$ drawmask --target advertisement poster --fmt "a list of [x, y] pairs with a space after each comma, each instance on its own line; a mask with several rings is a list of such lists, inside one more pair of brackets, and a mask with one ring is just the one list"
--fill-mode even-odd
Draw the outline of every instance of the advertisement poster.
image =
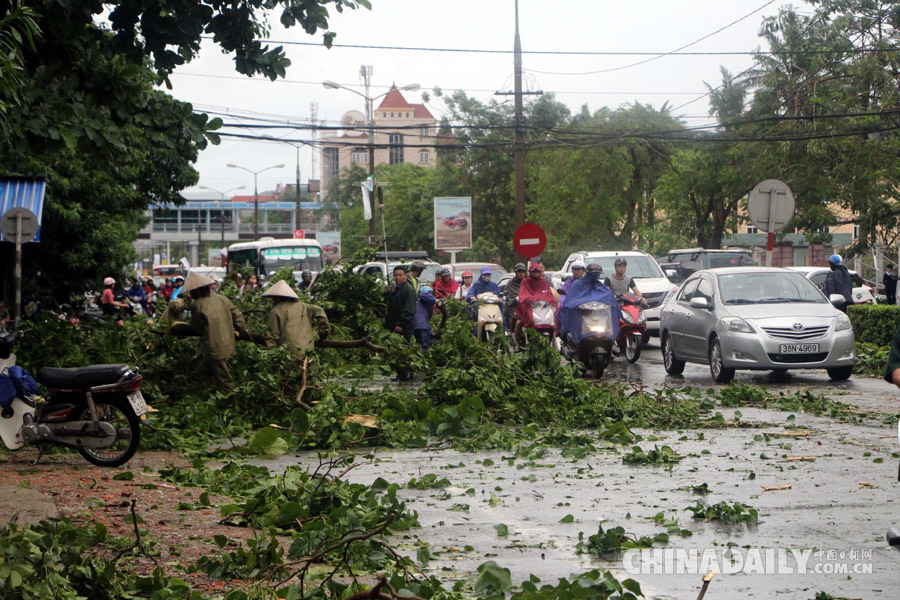
[[341, 233], [339, 232], [318, 232], [316, 238], [322, 248], [323, 254], [323, 265], [336, 265], [341, 258]]
[[471, 197], [435, 197], [434, 202], [434, 232], [435, 248], [441, 250], [462, 250], [472, 248], [472, 232]]

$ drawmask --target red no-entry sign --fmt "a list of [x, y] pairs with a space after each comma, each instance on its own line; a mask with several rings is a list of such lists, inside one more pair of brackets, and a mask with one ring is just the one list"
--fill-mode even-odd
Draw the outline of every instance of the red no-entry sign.
[[527, 260], [539, 256], [546, 246], [546, 235], [543, 229], [538, 225], [531, 223], [525, 223], [517, 228], [514, 234], [514, 250], [521, 256]]

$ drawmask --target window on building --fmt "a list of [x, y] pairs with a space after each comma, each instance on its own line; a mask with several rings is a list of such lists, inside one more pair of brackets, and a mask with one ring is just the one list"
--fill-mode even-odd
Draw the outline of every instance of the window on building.
[[755, 234], [759, 232], [758, 228], [756, 226], [752, 225], [747, 225], [747, 233], [750, 234]]
[[337, 177], [340, 171], [339, 154], [339, 149], [335, 147], [325, 147], [323, 155], [323, 164], [325, 173], [331, 177]]
[[419, 162], [424, 164], [429, 162], [429, 152], [427, 151], [420, 151], [419, 154]]
[[164, 208], [165, 209], [153, 209], [153, 231], [177, 231], [178, 215], [176, 211]]
[[390, 114], [391, 119], [392, 118], [394, 117], [394, 113], [392, 111]]
[[410, 118], [410, 114], [408, 111], [406, 114], [406, 118]]
[[423, 137], [428, 137], [430, 129], [429, 126], [425, 125], [420, 127], [420, 136]]
[[389, 136], [389, 164], [396, 164], [404, 162], [403, 157], [403, 134], [391, 133]]
[[352, 163], [363, 164], [368, 164], [368, 150], [363, 150], [358, 149], [354, 150], [351, 156]]

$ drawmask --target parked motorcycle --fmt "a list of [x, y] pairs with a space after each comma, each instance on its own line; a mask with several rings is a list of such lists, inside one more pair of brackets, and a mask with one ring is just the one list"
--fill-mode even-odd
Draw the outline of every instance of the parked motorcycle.
[[[134, 456], [140, 441], [140, 419], [149, 410], [140, 391], [142, 380], [137, 368], [122, 364], [101, 364], [80, 368], [41, 368], [36, 379], [49, 390], [48, 398], [18, 392], [0, 411], [0, 438], [8, 449], [15, 450], [34, 444], [39, 445], [39, 453], [35, 463], [40, 459], [46, 443], [74, 448], [89, 462], [97, 466], [114, 467], [122, 465]], [[7, 373], [15, 364], [15, 356], [12, 352], [13, 343], [22, 335], [22, 331], [14, 332], [0, 332], [0, 373]]]
[[643, 311], [644, 302], [642, 298], [638, 298], [628, 294], [615, 296], [621, 309], [620, 328], [615, 342], [628, 362], [633, 363], [639, 359], [646, 330], [646, 317]]
[[599, 302], [586, 302], [574, 308], [580, 318], [580, 326], [576, 329], [566, 331], [562, 344], [562, 354], [569, 361], [577, 360], [590, 372], [594, 378], [600, 379], [612, 359], [612, 354], [614, 331], [611, 304]]
[[503, 302], [501, 298], [492, 292], [483, 292], [475, 297], [477, 325], [477, 336], [480, 341], [488, 341], [496, 335], [498, 329], [503, 333], [503, 325], [502, 308]]

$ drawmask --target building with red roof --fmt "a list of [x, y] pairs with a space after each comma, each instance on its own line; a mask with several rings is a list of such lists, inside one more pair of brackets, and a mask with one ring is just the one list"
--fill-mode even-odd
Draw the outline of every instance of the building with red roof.
[[[439, 140], [437, 120], [424, 104], [410, 104], [397, 87], [393, 84], [373, 113], [376, 130], [374, 136], [374, 162], [376, 166], [382, 164], [411, 163], [426, 167], [434, 166], [436, 162], [435, 147]], [[346, 167], [355, 162], [368, 171], [369, 153], [369, 140], [367, 124], [361, 120], [343, 123], [347, 127], [341, 134], [321, 139], [323, 155], [321, 181], [322, 198], [326, 196], [330, 182]]]

